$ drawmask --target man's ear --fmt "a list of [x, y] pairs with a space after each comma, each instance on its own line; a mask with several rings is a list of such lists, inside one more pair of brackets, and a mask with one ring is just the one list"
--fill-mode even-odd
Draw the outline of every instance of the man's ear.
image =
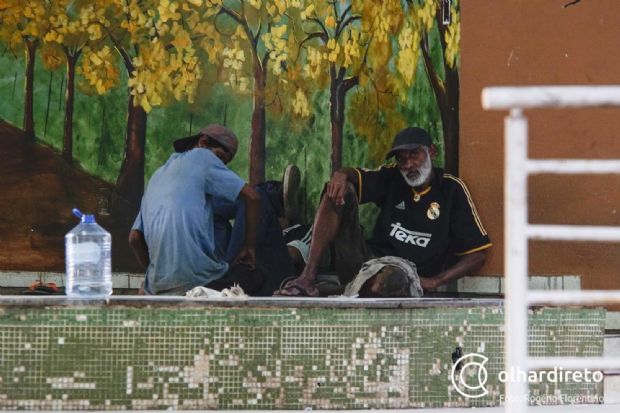
[[195, 147], [206, 148], [210, 147], [209, 146], [209, 137], [203, 135], [199, 137], [196, 143]]
[[434, 160], [436, 157], [438, 153], [436, 146], [433, 144], [431, 144], [429, 148], [429, 153], [432, 160]]

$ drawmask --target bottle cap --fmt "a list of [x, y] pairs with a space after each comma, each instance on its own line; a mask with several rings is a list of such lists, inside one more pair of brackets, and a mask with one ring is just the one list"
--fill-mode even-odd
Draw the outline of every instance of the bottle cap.
[[95, 223], [95, 220], [94, 215], [90, 214], [83, 214], [82, 217], [81, 222], [84, 223]]
[[80, 219], [82, 223], [94, 223], [96, 222], [93, 214], [84, 214], [78, 209], [73, 207], [72, 212], [73, 214]]

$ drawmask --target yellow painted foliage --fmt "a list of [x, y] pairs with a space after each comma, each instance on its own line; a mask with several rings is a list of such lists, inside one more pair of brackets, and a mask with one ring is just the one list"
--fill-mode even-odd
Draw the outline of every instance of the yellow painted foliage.
[[404, 21], [398, 34], [397, 40], [397, 47], [393, 55], [396, 70], [390, 79], [392, 87], [399, 92], [400, 99], [404, 102], [407, 98], [409, 89], [416, 81], [416, 72], [421, 56], [421, 43], [423, 39], [435, 25], [435, 18], [439, 4], [438, 0], [425, 0], [403, 11]]
[[306, 45], [306, 65], [304, 71], [308, 77], [314, 80], [320, 80], [329, 73], [332, 65], [336, 70], [345, 69], [348, 76], [359, 77], [366, 80], [373, 76], [368, 73], [375, 73], [387, 65], [391, 54], [391, 44], [390, 37], [396, 33], [402, 21], [402, 11], [400, 0], [368, 1], [358, 0], [333, 2], [329, 0], [311, 1], [303, 10], [301, 16], [305, 32], [317, 35]]
[[8, 48], [14, 52], [23, 49], [25, 42], [40, 42], [46, 34], [48, 27], [49, 18], [52, 13], [53, 3], [45, 0], [2, 0], [2, 12], [0, 26], [0, 39]]
[[[101, 0], [83, 8], [80, 17], [81, 26], [77, 32], [87, 33], [90, 41], [100, 45], [87, 48], [84, 57], [81, 61], [80, 72], [88, 84], [98, 93], [102, 94], [118, 84], [120, 78], [119, 65], [121, 61], [129, 75], [127, 83], [135, 105], [140, 105], [147, 113], [155, 106], [165, 105], [172, 100], [186, 99], [191, 103], [194, 98], [198, 82], [202, 75], [202, 71], [191, 34], [193, 28], [199, 27], [200, 14], [205, 12], [204, 7], [213, 7], [214, 1], [204, 0], [181, 1], [169, 0]], [[68, 25], [66, 30], [70, 31], [72, 26]]]
[[223, 66], [229, 74], [228, 78], [225, 82], [226, 85], [241, 92], [245, 92], [249, 89], [247, 87], [249, 83], [247, 77], [243, 75], [243, 69], [245, 60], [245, 52], [240, 46], [238, 40], [233, 43], [232, 47], [225, 47], [222, 52], [223, 60]]
[[58, 44], [54, 43], [46, 43], [41, 47], [40, 52], [43, 64], [48, 70], [56, 70], [60, 68], [66, 62], [65, 56], [63, 51]]
[[354, 0], [352, 2], [353, 10], [362, 16], [362, 31], [372, 36], [375, 44], [386, 46], [389, 42], [389, 38], [397, 30], [403, 19], [403, 10], [401, 4], [401, 0], [387, 0], [378, 2], [372, 1]]
[[[394, 128], [403, 126], [404, 121], [396, 109], [398, 91], [395, 91], [391, 72], [397, 64], [389, 62], [392, 57], [392, 41], [399, 32], [404, 20], [401, 0], [368, 1], [364, 0], [314, 0], [305, 2], [299, 15], [306, 39], [299, 53], [301, 58], [297, 62], [301, 68], [300, 72], [307, 81], [312, 81], [318, 88], [333, 87], [341, 87], [346, 82], [353, 82], [354, 86], [349, 92], [352, 97], [347, 100], [347, 117], [358, 133], [367, 139], [371, 146], [371, 154], [380, 152], [391, 138]], [[299, 112], [307, 92], [296, 92], [293, 102], [294, 111]], [[402, 82], [397, 86], [404, 86]]]
[[220, 39], [220, 34], [216, 31], [214, 26], [209, 24], [200, 23], [196, 28], [195, 31], [202, 33], [202, 37], [199, 43], [199, 47], [207, 53], [207, 58], [210, 64], [215, 64], [218, 60], [221, 49], [220, 45], [221, 43]]
[[[416, 82], [415, 75], [421, 53], [420, 45], [422, 41], [436, 25], [436, 16], [439, 6], [439, 0], [424, 0], [423, 2], [409, 9], [405, 16], [405, 21], [398, 36], [398, 50], [394, 53], [397, 73], [392, 79], [397, 88], [404, 92]], [[460, 48], [460, 18], [458, 8], [458, 2], [453, 1], [451, 11], [451, 22], [445, 31], [445, 44], [444, 57], [446, 65], [450, 68], [454, 68], [457, 64]], [[401, 99], [406, 99], [406, 94], [401, 92]]]
[[354, 28], [349, 30], [346, 36], [344, 43], [344, 59], [343, 66], [347, 68], [353, 66], [353, 64], [359, 62], [359, 60], [362, 55], [362, 46], [360, 42], [361, 40], [361, 33]]
[[[353, 11], [360, 16], [359, 54], [358, 85], [350, 100], [347, 115], [356, 132], [368, 142], [372, 160], [376, 163], [381, 161], [395, 133], [407, 124], [397, 106], [397, 97], [405, 94], [408, 87], [404, 82], [394, 82], [395, 75], [402, 70], [413, 80], [416, 65], [411, 63], [417, 60], [415, 53], [419, 42], [413, 29], [403, 30], [405, 23], [405, 10], [400, 0], [390, 0], [379, 2], [369, 2], [361, 0], [352, 0]], [[399, 58], [395, 55], [394, 42], [398, 51], [403, 47], [408, 48], [408, 53], [403, 53]]]
[[453, 68], [457, 65], [457, 61], [460, 51], [460, 14], [454, 5], [452, 8], [452, 20], [446, 31], [445, 35], [446, 47], [444, 55], [448, 67]]
[[305, 76], [308, 78], [316, 80], [323, 78], [323, 79], [327, 78], [328, 72], [324, 65], [324, 61], [326, 61], [327, 55], [320, 50], [323, 48], [308, 46], [306, 49], [306, 63], [303, 68]]
[[415, 77], [418, 61], [420, 54], [420, 43], [421, 37], [419, 32], [412, 23], [411, 21], [407, 21], [403, 29], [398, 36], [398, 41], [399, 51], [396, 58], [396, 67], [398, 72], [403, 78], [405, 86], [410, 87], [415, 81]]
[[431, 30], [435, 23], [435, 17], [437, 12], [438, 4], [439, 0], [424, 0], [424, 2], [419, 6], [415, 8], [416, 17], [420, 24], [420, 28], [427, 33]]
[[[296, 98], [296, 82], [300, 81], [299, 66], [295, 62], [299, 49], [296, 31], [301, 31], [295, 20], [305, 6], [305, 0], [249, 0], [245, 1], [225, 0], [218, 5], [212, 5], [216, 12], [205, 12], [197, 29], [192, 30], [192, 36], [204, 36], [200, 43], [200, 48], [207, 54], [209, 62], [217, 65], [222, 69], [219, 73], [221, 82], [241, 95], [253, 93], [255, 98], [262, 99], [268, 105], [272, 103], [280, 104], [285, 100], [290, 100], [291, 107]], [[264, 77], [264, 90], [258, 90], [254, 82], [255, 76]]]
[[287, 25], [280, 25], [278, 26], [274, 26], [270, 31], [263, 34], [262, 38], [265, 48], [268, 50], [270, 59], [269, 62], [269, 66], [273, 73], [278, 76], [282, 74], [282, 64], [288, 59], [288, 45], [285, 37], [287, 30]]
[[388, 107], [382, 106], [378, 100], [368, 93], [353, 93], [349, 103], [348, 116], [357, 133], [367, 141], [369, 146], [369, 154], [372, 161], [375, 165], [383, 163], [385, 154], [388, 152], [390, 145], [397, 132], [407, 126], [407, 121], [395, 107]]
[[44, 38], [44, 42], [51, 43], [66, 47], [72, 53], [81, 49], [91, 40], [96, 40], [101, 38], [101, 26], [92, 23], [105, 21], [102, 9], [96, 9], [92, 3], [74, 1], [76, 0], [55, 0], [53, 12], [49, 19], [49, 25], [48, 30]]
[[88, 85], [93, 88], [96, 93], [103, 94], [118, 85], [120, 77], [118, 66], [117, 58], [112, 49], [108, 46], [103, 46], [102, 48], [94, 50], [89, 47], [84, 47], [81, 63], [75, 71], [82, 76]]
[[181, 14], [177, 12], [179, 8], [179, 3], [175, 1], [164, 0], [160, 0], [159, 5], [157, 8], [162, 23], [164, 23], [170, 20], [177, 21], [181, 18]]
[[[242, 47], [247, 44], [247, 35], [241, 27], [237, 26], [234, 34], [230, 38], [231, 42], [227, 45], [223, 44], [217, 46], [223, 48], [221, 55], [222, 66], [225, 70], [225, 76], [224, 83], [225, 85], [242, 94], [250, 93], [250, 81], [249, 76], [246, 70], [246, 64], [252, 62], [252, 51]], [[246, 59], [246, 49], [248, 57]]]
[[187, 48], [172, 54], [166, 49], [167, 43], [155, 41], [142, 45], [140, 56], [134, 57], [132, 62], [135, 69], [131, 74], [128, 83], [131, 95], [135, 97], [134, 102], [142, 107], [147, 113], [155, 106], [165, 104], [170, 96], [179, 101], [185, 96], [191, 104], [194, 97], [198, 79], [202, 74], [196, 57], [192, 48]]
[[315, 9], [315, 6], [313, 2], [310, 2], [304, 10], [302, 11], [300, 16], [302, 20], [306, 20], [307, 19], [311, 16]]
[[309, 107], [309, 103], [306, 95], [304, 91], [300, 88], [295, 92], [295, 96], [293, 100], [293, 113], [302, 117], [308, 117], [310, 114]]
[[325, 26], [330, 29], [335, 29], [337, 24], [336, 20], [334, 16], [330, 14], [330, 15], [327, 16], [325, 20]]

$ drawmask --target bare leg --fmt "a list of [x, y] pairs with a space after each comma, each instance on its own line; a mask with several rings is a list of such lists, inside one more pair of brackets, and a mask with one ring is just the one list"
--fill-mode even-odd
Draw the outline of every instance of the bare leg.
[[[308, 295], [314, 296], [319, 295], [315, 285], [315, 278], [322, 258], [326, 250], [336, 238], [341, 227], [343, 206], [338, 206], [330, 199], [326, 196], [323, 196], [318, 208], [313, 225], [313, 231], [312, 238], [309, 250], [308, 260], [299, 277], [286, 284], [285, 291], [281, 291], [282, 295], [297, 295], [298, 291], [293, 291], [293, 289], [302, 290]], [[353, 186], [349, 190], [354, 191]]]

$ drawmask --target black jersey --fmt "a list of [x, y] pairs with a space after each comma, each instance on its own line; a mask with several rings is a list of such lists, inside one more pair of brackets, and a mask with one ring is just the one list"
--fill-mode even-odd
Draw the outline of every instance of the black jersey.
[[407, 184], [395, 163], [382, 166], [376, 170], [356, 169], [358, 176], [358, 197], [361, 204], [369, 202], [375, 203], [381, 209], [371, 239], [366, 242], [375, 256], [393, 255], [406, 258], [416, 263], [419, 275], [427, 277], [437, 275], [454, 255], [463, 255], [488, 248], [491, 244], [488, 235], [481, 222], [466, 185], [459, 178], [443, 173], [442, 169], [434, 168], [434, 180], [427, 189], [419, 193]]

